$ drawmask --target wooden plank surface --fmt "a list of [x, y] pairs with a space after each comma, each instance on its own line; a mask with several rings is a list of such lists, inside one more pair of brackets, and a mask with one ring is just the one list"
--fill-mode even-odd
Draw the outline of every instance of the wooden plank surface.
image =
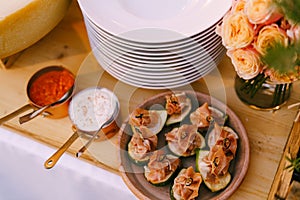
[[297, 158], [297, 154], [299, 150], [300, 146], [300, 135], [299, 137], [300, 129], [300, 123], [299, 118], [298, 120], [294, 122], [293, 127], [289, 136], [289, 138], [287, 142], [277, 171], [272, 185], [268, 199], [271, 200], [282, 199], [286, 199], [290, 191], [290, 186], [292, 178], [293, 172], [293, 170], [286, 169], [290, 164], [290, 162], [285, 158], [289, 158], [293, 159]]
[[[45, 37], [37, 43], [23, 52], [9, 69], [0, 70], [0, 116], [3, 116], [27, 103], [26, 88], [27, 82], [33, 73], [39, 69], [51, 65], [64, 65], [74, 73], [78, 75], [77, 81], [81, 88], [96, 83], [112, 90], [118, 97], [121, 104], [120, 123], [125, 120], [134, 107], [148, 98], [166, 90], [152, 90], [137, 88], [118, 81], [103, 70], [90, 53], [90, 47], [82, 17], [76, 1], [74, 1], [67, 15], [59, 25]], [[247, 175], [240, 187], [230, 199], [250, 199], [267, 199], [287, 141], [293, 124], [293, 120], [297, 111], [296, 109], [287, 110], [287, 105], [275, 112], [268, 112], [253, 110], [239, 100], [234, 91], [234, 81], [235, 73], [229, 59], [225, 56], [214, 72], [190, 85], [177, 89], [192, 89], [199, 92], [208, 93], [224, 102], [237, 114], [244, 125], [248, 134], [250, 145], [250, 163]], [[53, 152], [63, 144], [72, 134], [72, 124], [68, 117], [56, 120], [40, 117], [20, 126], [16, 117], [3, 125], [19, 134], [53, 147]], [[117, 135], [111, 139], [104, 142], [94, 143], [81, 159], [118, 174], [118, 139]], [[298, 81], [294, 86], [293, 94], [286, 105], [299, 101], [300, 95], [300, 86]], [[82, 146], [84, 139], [79, 139], [69, 148], [68, 153], [74, 155]]]

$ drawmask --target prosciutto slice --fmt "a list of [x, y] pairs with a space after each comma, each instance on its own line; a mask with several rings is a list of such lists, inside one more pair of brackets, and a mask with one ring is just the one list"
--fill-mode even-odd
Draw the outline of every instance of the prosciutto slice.
[[205, 128], [209, 127], [210, 123], [212, 119], [212, 115], [211, 111], [208, 106], [208, 103], [204, 103], [202, 106], [198, 107], [195, 111], [190, 114], [190, 120], [192, 124], [197, 125], [198, 128]]
[[140, 108], [139, 108], [135, 110], [131, 113], [129, 120], [129, 124], [139, 127], [140, 126], [152, 127], [156, 125], [154, 124], [157, 124], [159, 119], [159, 115], [155, 112], [151, 112], [148, 110]]
[[196, 173], [193, 168], [191, 166], [186, 169], [181, 170], [181, 171], [178, 176], [174, 179], [174, 183], [172, 188], [174, 196], [178, 197], [179, 200], [179, 198], [182, 200], [191, 200], [195, 199], [198, 195], [199, 188], [202, 181], [202, 179], [200, 173]]
[[211, 149], [214, 145], [218, 145], [222, 146], [223, 150], [228, 157], [235, 157], [236, 152], [237, 148], [237, 143], [238, 137], [237, 135], [231, 128], [227, 127], [220, 127], [217, 123], [216, 125], [215, 123], [214, 128], [210, 133], [209, 137], [208, 138], [208, 144], [210, 147]]
[[[141, 160], [146, 157], [150, 155], [148, 154], [153, 151], [157, 148], [158, 140], [157, 136], [152, 134], [150, 137], [148, 131], [144, 132], [138, 132], [138, 129], [133, 135], [130, 142], [133, 151], [132, 152], [133, 157], [138, 160]], [[148, 130], [146, 129], [140, 129], [142, 130]]]
[[207, 182], [211, 184], [218, 184], [220, 183], [220, 179], [229, 173], [228, 170], [230, 163], [232, 159], [227, 157], [224, 152], [222, 146], [218, 145], [216, 145], [212, 147], [207, 156], [205, 156], [200, 164], [201, 169], [203, 178]]
[[230, 181], [229, 180], [230, 175], [228, 171], [230, 164], [231, 160], [234, 159], [236, 153], [238, 136], [231, 128], [227, 127], [221, 127], [215, 122], [214, 128], [209, 134], [208, 140], [208, 144], [210, 148], [210, 150], [206, 156], [202, 160], [200, 163], [201, 173], [205, 182], [211, 184], [209, 185], [214, 185], [219, 184], [220, 186], [223, 184], [227, 184], [226, 180]]
[[217, 176], [221, 176], [226, 174], [228, 171], [229, 166], [231, 159], [227, 157], [224, 151], [223, 150], [222, 146], [218, 145], [214, 145], [216, 146], [213, 146], [209, 153], [207, 157], [204, 161], [210, 163], [211, 169], [211, 173]]
[[149, 171], [147, 175], [147, 180], [153, 183], [158, 182], [164, 180], [169, 176], [174, 173], [179, 166], [180, 164], [180, 159], [177, 157], [171, 155], [165, 154], [165, 152], [161, 150], [157, 150], [151, 155], [147, 167]]
[[197, 126], [195, 125], [191, 125], [185, 124], [180, 127], [176, 127], [166, 134], [165, 135], [170, 148], [175, 153], [179, 155], [189, 155], [193, 154], [194, 150], [201, 147], [203, 142], [205, 142], [201, 140], [204, 140], [197, 131]]
[[180, 93], [174, 93], [165, 97], [166, 101], [166, 103], [165, 107], [167, 111], [167, 114], [170, 115], [176, 114], [180, 114], [185, 107], [188, 106], [187, 97], [184, 92]]

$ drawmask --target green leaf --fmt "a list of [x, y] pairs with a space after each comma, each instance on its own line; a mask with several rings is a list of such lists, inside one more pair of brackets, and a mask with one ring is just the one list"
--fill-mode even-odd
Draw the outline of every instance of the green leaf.
[[282, 74], [290, 72], [295, 72], [295, 66], [297, 66], [297, 62], [299, 62], [298, 58], [300, 46], [299, 44], [292, 44], [286, 47], [283, 44], [277, 43], [274, 45], [275, 46], [268, 49], [266, 54], [262, 57], [262, 61], [270, 68], [272, 68]]
[[300, 1], [298, 0], [273, 0], [275, 4], [279, 7], [287, 19], [288, 19], [297, 24], [299, 24], [300, 22]]
[[290, 162], [290, 166], [289, 164], [286, 168], [285, 166], [285, 169], [294, 170], [298, 172], [300, 172], [300, 157], [293, 159], [290, 158], [286, 156], [285, 158]]

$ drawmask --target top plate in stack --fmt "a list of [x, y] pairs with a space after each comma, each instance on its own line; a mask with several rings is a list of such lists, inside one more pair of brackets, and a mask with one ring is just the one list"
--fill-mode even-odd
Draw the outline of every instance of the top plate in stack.
[[229, 9], [231, 5], [231, 1], [215, 0], [129, 0], [113, 0], [109, 1], [101, 0], [78, 0], [84, 19], [91, 47], [96, 58], [103, 68], [114, 77], [128, 84], [139, 87], [153, 89], [175, 88], [188, 84], [204, 76], [216, 67], [225, 52], [225, 48], [222, 46], [221, 39], [215, 32], [216, 26], [221, 22], [222, 18]]

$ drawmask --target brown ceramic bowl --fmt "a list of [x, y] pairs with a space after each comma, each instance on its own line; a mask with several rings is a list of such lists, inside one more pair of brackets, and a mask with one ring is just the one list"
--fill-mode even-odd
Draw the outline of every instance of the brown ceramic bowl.
[[[229, 170], [232, 176], [231, 182], [227, 186], [225, 189], [217, 192], [212, 192], [202, 183], [199, 190], [199, 195], [196, 199], [224, 200], [229, 198], [241, 184], [246, 174], [249, 163], [249, 144], [247, 134], [244, 127], [239, 119], [233, 111], [221, 102], [205, 94], [192, 91], [185, 91], [188, 97], [192, 98], [193, 106], [192, 111], [207, 101], [211, 105], [225, 112], [229, 117], [228, 121], [226, 125], [234, 129], [239, 136], [237, 153], [235, 159], [231, 162]], [[129, 159], [127, 151], [127, 145], [131, 138], [132, 133], [128, 122], [125, 122], [122, 126], [119, 133], [120, 135], [120, 169], [122, 178], [131, 191], [140, 199], [163, 199], [161, 200], [170, 199], [170, 189], [171, 183], [162, 187], [158, 187], [151, 184], [145, 179], [143, 172], [143, 166], [139, 166], [135, 164]], [[165, 92], [167, 93], [162, 93], [147, 100], [138, 107], [149, 109], [154, 105], [163, 108], [165, 104], [165, 96], [172, 92]], [[158, 135], [158, 149], [163, 148], [166, 146], [164, 134], [173, 127], [178, 126], [178, 124], [171, 127], [164, 127], [162, 131]], [[183, 167], [193, 166], [195, 170], [195, 156], [185, 158], [180, 158], [182, 162]]]

